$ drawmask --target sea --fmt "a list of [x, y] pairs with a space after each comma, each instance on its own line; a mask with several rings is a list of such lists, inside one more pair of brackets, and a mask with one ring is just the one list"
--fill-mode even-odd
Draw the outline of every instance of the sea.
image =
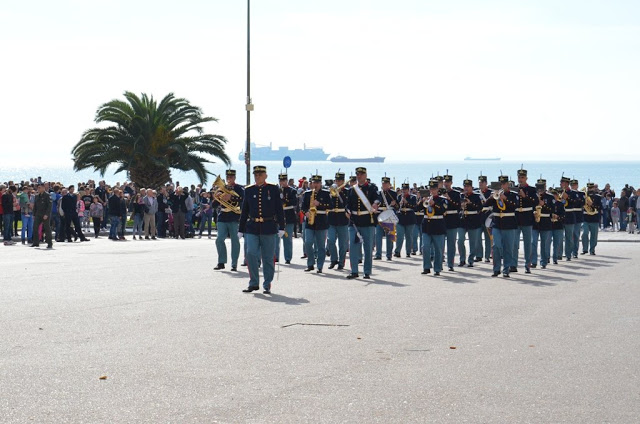
[[[503, 161], [404, 161], [389, 160], [384, 163], [335, 163], [328, 161], [307, 162], [300, 161], [292, 163], [291, 168], [285, 169], [282, 162], [263, 161], [253, 163], [267, 166], [268, 181], [276, 183], [279, 172], [287, 171], [290, 178], [297, 180], [305, 175], [308, 179], [312, 174], [320, 174], [325, 179], [332, 179], [337, 171], [344, 171], [347, 176], [355, 174], [356, 166], [365, 166], [372, 181], [378, 184], [383, 176], [389, 176], [397, 187], [404, 182], [426, 185], [432, 176], [450, 174], [454, 177], [454, 186], [462, 186], [462, 181], [468, 177], [476, 182], [479, 175], [486, 175], [489, 181], [497, 181], [499, 174], [509, 175], [515, 182], [517, 178], [517, 170], [523, 167], [528, 170], [529, 181], [532, 185], [539, 177], [546, 178], [549, 187], [558, 186], [562, 175], [578, 179], [581, 188], [589, 181], [596, 182], [602, 189], [608, 182], [618, 195], [625, 184], [640, 188], [640, 161], [533, 161], [525, 162]], [[126, 173], [115, 174], [109, 168], [103, 178], [99, 173], [90, 170], [74, 171], [70, 162], [68, 166], [50, 167], [43, 166], [11, 167], [0, 167], [0, 182], [6, 182], [11, 180], [16, 182], [41, 177], [43, 181], [61, 182], [66, 185], [84, 182], [90, 179], [97, 180], [104, 179], [110, 184], [121, 183], [128, 180]], [[184, 172], [172, 170], [173, 183], [178, 182], [182, 185], [200, 183], [194, 172]], [[238, 176], [237, 181], [241, 184], [246, 183], [246, 165], [242, 162], [234, 162], [230, 168], [237, 170]], [[213, 164], [208, 167], [210, 172], [224, 175], [225, 166]], [[215, 177], [210, 177], [206, 185], [210, 186]]]

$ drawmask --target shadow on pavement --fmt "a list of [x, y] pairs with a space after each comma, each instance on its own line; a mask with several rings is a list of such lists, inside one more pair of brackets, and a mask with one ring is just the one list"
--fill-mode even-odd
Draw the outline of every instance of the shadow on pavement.
[[298, 305], [307, 304], [311, 302], [304, 298], [294, 298], [276, 294], [267, 295], [255, 293], [254, 297], [264, 300], [277, 303], [284, 303], [288, 305]]

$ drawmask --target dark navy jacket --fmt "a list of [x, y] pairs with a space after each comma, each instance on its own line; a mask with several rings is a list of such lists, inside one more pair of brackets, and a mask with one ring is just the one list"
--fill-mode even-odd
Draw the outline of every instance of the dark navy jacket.
[[[225, 211], [225, 208], [215, 199], [212, 205], [213, 209], [220, 207], [217, 222], [235, 222], [240, 220], [240, 214], [230, 211]], [[243, 202], [244, 194], [244, 189], [241, 185], [235, 184], [232, 186], [228, 186], [229, 189], [235, 191], [239, 196], [232, 195], [229, 203], [236, 205], [241, 207]]]
[[454, 229], [460, 227], [460, 216], [459, 212], [461, 208], [461, 200], [460, 193], [454, 190], [450, 190], [446, 192], [449, 197], [447, 209], [445, 216], [445, 223], [447, 229]]
[[[419, 205], [425, 213], [422, 223], [422, 232], [431, 235], [445, 235], [447, 230], [444, 217], [448, 201], [444, 198], [437, 195], [434, 199], [434, 218], [432, 218], [427, 215], [427, 209], [423, 205]], [[441, 218], [435, 218], [436, 217], [443, 217]]]
[[328, 211], [328, 221], [329, 225], [334, 226], [345, 226], [349, 224], [349, 221], [346, 215], [346, 211], [345, 206], [347, 201], [348, 191], [349, 190], [343, 189], [339, 191], [338, 196], [330, 198], [330, 207]]
[[462, 228], [469, 229], [477, 229], [482, 227], [483, 220], [482, 210], [483, 206], [482, 201], [480, 195], [476, 193], [472, 193], [470, 196], [465, 194], [465, 198], [469, 201], [462, 212], [461, 223]]
[[513, 191], [509, 191], [504, 193], [507, 198], [505, 201], [505, 210], [501, 211], [498, 206], [498, 202], [491, 195], [487, 200], [485, 204], [487, 206], [491, 206], [493, 211], [493, 217], [491, 227], [496, 229], [505, 230], [517, 229], [518, 225], [515, 215], [515, 211], [519, 204], [519, 195]]
[[297, 215], [296, 211], [297, 199], [297, 191], [293, 188], [288, 186], [284, 188], [280, 187], [280, 195], [283, 203], [283, 207], [285, 219], [285, 224], [293, 224], [297, 222]]
[[[554, 210], [555, 200], [554, 196], [544, 192], [543, 196], [544, 204], [541, 210], [542, 217], [538, 223], [534, 222], [533, 228], [540, 231], [548, 231], [552, 229], [551, 220], [550, 216], [553, 210]], [[539, 199], [537, 196], [536, 206], [538, 206]]]
[[260, 186], [254, 184], [244, 188], [244, 199], [242, 205], [242, 212], [239, 224], [239, 232], [244, 233], [258, 235], [266, 235], [275, 234], [280, 230], [284, 230], [284, 214], [278, 186], [267, 183]]
[[401, 205], [402, 198], [405, 196], [402, 192], [397, 198], [396, 203], [400, 206], [397, 213], [399, 220], [399, 225], [415, 225], [416, 223], [415, 209], [417, 205], [417, 198], [414, 194], [409, 194], [405, 199], [403, 204]]
[[519, 186], [517, 189], [518, 195], [521, 189], [526, 195], [526, 197], [519, 196], [519, 202], [516, 211], [516, 216], [519, 226], [532, 226], [534, 223], [534, 219], [533, 212], [535, 207], [538, 203], [536, 189], [528, 185], [524, 186]]
[[600, 217], [602, 209], [602, 198], [600, 195], [593, 193], [589, 193], [589, 196], [592, 200], [592, 207], [598, 211], [598, 213], [594, 215], [588, 215], [585, 213], [583, 214], [584, 222], [591, 223], [600, 223]]
[[[329, 226], [327, 212], [331, 205], [330, 191], [322, 189], [315, 193], [315, 200], [321, 203], [316, 207], [317, 211], [314, 224], [310, 225], [307, 219], [306, 228], [313, 230], [326, 230]], [[302, 206], [301, 209], [304, 214], [310, 211], [312, 190], [308, 190], [304, 194]]]
[[[362, 203], [358, 195], [352, 187], [349, 191], [347, 198], [347, 208], [351, 213], [351, 220], [357, 227], [368, 227], [377, 225], [377, 217], [375, 213], [370, 214]], [[366, 183], [360, 187], [364, 194], [371, 204], [373, 206], [378, 199], [377, 189], [375, 185]]]

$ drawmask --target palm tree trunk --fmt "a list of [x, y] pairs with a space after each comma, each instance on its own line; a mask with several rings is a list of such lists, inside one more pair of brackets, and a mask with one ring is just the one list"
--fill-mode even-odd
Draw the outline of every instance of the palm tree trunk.
[[148, 188], [157, 189], [163, 186], [171, 180], [171, 174], [169, 170], [161, 168], [137, 167], [135, 168], [131, 168], [129, 173], [131, 181], [135, 183], [138, 188]]

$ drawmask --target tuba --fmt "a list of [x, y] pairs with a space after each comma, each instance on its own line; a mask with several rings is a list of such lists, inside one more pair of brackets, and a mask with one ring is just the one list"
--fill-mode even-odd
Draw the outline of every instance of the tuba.
[[310, 207], [309, 207], [307, 223], [310, 225], [314, 225], [317, 212], [317, 208], [314, 204], [316, 195], [315, 194], [315, 190], [312, 189], [311, 192]]
[[588, 193], [588, 189], [584, 186], [582, 190], [585, 194], [585, 202], [584, 209], [586, 214], [592, 216], [598, 214], [598, 211], [592, 206], [593, 202], [592, 198], [590, 197]]
[[224, 208], [228, 209], [232, 212], [237, 214], [241, 214], [241, 210], [239, 206], [232, 203], [233, 202], [223, 200], [220, 196], [227, 194], [238, 197], [240, 196], [234, 190], [228, 189], [224, 182], [219, 175], [218, 175], [214, 183], [216, 190], [214, 194], [214, 197], [217, 202], [221, 204]]

